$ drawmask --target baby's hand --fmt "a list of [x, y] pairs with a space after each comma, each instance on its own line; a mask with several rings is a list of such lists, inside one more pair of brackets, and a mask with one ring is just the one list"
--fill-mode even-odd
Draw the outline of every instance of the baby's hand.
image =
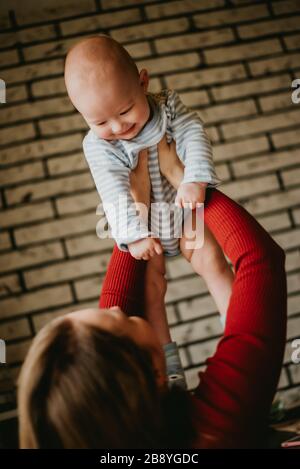
[[157, 254], [161, 254], [163, 252], [161, 244], [159, 240], [154, 238], [144, 238], [136, 241], [132, 243], [128, 244], [129, 251], [134, 258], [138, 260], [142, 259], [144, 260], [148, 260], [152, 257]]
[[[187, 207], [192, 209], [196, 208], [196, 203], [204, 203], [205, 198], [205, 194], [207, 183], [199, 182], [193, 182], [189, 183], [183, 183], [179, 186], [176, 197], [175, 203], [178, 207], [187, 208]], [[188, 206], [183, 204], [191, 204]]]

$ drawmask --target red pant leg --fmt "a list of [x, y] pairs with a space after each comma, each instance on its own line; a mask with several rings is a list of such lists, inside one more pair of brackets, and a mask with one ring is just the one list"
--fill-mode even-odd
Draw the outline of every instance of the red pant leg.
[[108, 308], [112, 306], [118, 306], [129, 316], [135, 315], [140, 316], [144, 316], [144, 277], [146, 265], [146, 261], [134, 259], [129, 252], [125, 252], [118, 249], [117, 245], [115, 245], [113, 251], [104, 280], [99, 301], [99, 308]]

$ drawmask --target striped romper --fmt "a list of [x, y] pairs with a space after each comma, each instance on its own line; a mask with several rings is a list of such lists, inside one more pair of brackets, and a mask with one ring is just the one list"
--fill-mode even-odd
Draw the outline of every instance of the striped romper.
[[[163, 90], [158, 94], [147, 93], [147, 98], [152, 111], [152, 117], [138, 135], [130, 140], [117, 140], [109, 141], [99, 138], [90, 130], [83, 139], [83, 150], [101, 200], [104, 212], [113, 237], [121, 250], [128, 251], [128, 244], [135, 241], [152, 235], [159, 238], [166, 256], [174, 256], [179, 254], [179, 240], [183, 218], [183, 209], [174, 206], [176, 191], [159, 171], [157, 145], [166, 133], [168, 143], [175, 140], [177, 155], [185, 166], [183, 183], [194, 182], [207, 182], [209, 187], [216, 187], [221, 181], [216, 175], [212, 159], [212, 149], [201, 120], [197, 113], [188, 109], [182, 102], [176, 92], [172, 90]], [[130, 172], [137, 166], [139, 151], [148, 148], [148, 165], [151, 184], [151, 207], [147, 222], [139, 216], [130, 193]]]

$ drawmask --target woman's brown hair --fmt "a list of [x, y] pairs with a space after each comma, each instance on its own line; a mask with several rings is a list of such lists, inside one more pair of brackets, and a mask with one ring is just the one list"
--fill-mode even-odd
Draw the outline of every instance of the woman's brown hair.
[[187, 392], [179, 388], [174, 388], [163, 394], [158, 390], [150, 353], [140, 347], [127, 337], [115, 335], [83, 322], [74, 324], [69, 318], [63, 317], [53, 321], [43, 328], [35, 338], [24, 363], [19, 379], [18, 399], [19, 411], [19, 438], [20, 448], [187, 448], [195, 435], [192, 420], [192, 411], [191, 402]]

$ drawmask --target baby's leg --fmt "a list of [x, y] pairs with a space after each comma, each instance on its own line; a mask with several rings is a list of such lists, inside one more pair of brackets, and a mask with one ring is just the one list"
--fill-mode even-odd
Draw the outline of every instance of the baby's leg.
[[[191, 241], [185, 236], [183, 236], [180, 241], [180, 247], [184, 256], [192, 265], [195, 272], [202, 276], [214, 300], [221, 315], [225, 315], [227, 311], [232, 290], [234, 275], [220, 247], [210, 231], [204, 223], [204, 242], [202, 248], [187, 249], [186, 245], [187, 241]], [[195, 217], [195, 211], [189, 215]]]

